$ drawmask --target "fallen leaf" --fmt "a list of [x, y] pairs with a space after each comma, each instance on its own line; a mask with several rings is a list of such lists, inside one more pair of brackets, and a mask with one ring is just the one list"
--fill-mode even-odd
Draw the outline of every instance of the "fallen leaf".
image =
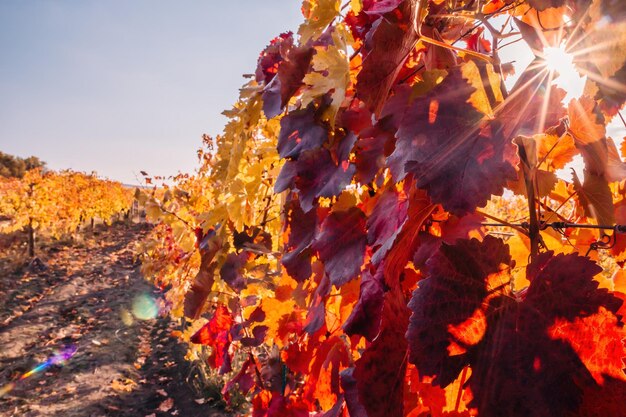
[[174, 400], [172, 398], [168, 398], [161, 403], [158, 408], [159, 411], [166, 412], [172, 408], [174, 404]]

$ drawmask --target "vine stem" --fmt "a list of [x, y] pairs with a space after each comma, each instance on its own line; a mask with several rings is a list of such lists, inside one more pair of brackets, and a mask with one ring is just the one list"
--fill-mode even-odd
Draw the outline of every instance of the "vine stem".
[[506, 226], [511, 228], [525, 235], [529, 234], [528, 233], [521, 225], [511, 223], [503, 220], [499, 218], [486, 213], [476, 209], [476, 213], [484, 217], [499, 223], [498, 224], [498, 226]]
[[458, 412], [462, 396], [463, 390], [463, 386], [465, 383], [467, 372], [468, 366], [464, 367], [462, 372], [461, 374], [461, 378], [459, 383], [459, 387], [455, 404], [455, 411]]
[[539, 221], [536, 207], [535, 182], [535, 165], [530, 163], [529, 158], [523, 142], [518, 143], [520, 163], [524, 176], [528, 203], [529, 221], [528, 235], [530, 240], [530, 258], [532, 263], [536, 259], [539, 253], [539, 246], [541, 238], [540, 234]]

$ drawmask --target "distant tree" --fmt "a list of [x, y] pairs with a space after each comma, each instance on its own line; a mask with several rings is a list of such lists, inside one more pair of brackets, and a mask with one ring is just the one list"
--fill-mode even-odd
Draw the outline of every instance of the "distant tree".
[[31, 156], [26, 158], [22, 158], [0, 152], [0, 176], [12, 178], [22, 178], [26, 171], [37, 168], [45, 168], [46, 163], [38, 158], [39, 157]]

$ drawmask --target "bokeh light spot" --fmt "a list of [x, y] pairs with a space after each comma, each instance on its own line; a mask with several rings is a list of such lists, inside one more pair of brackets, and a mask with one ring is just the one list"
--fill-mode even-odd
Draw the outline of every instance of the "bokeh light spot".
[[137, 319], [144, 320], [148, 320], [156, 318], [158, 314], [159, 309], [155, 299], [147, 294], [142, 294], [137, 296], [133, 299], [132, 306], [132, 313]]

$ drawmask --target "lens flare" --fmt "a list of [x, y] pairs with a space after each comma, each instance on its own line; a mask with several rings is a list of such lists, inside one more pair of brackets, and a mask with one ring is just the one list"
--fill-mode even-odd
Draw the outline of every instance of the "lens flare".
[[[77, 353], [77, 346], [70, 345], [59, 351], [55, 351], [53, 355], [48, 359], [27, 372], [21, 375], [18, 381], [22, 381], [32, 376], [42, 372], [53, 365], [57, 365], [61, 366]], [[16, 382], [12, 382], [0, 388], [0, 398], [13, 390], [16, 386]]]
[[133, 299], [132, 306], [132, 312], [134, 316], [138, 319], [143, 320], [148, 320], [156, 318], [158, 314], [159, 310], [158, 306], [154, 298], [147, 294], [142, 294], [137, 296]]

